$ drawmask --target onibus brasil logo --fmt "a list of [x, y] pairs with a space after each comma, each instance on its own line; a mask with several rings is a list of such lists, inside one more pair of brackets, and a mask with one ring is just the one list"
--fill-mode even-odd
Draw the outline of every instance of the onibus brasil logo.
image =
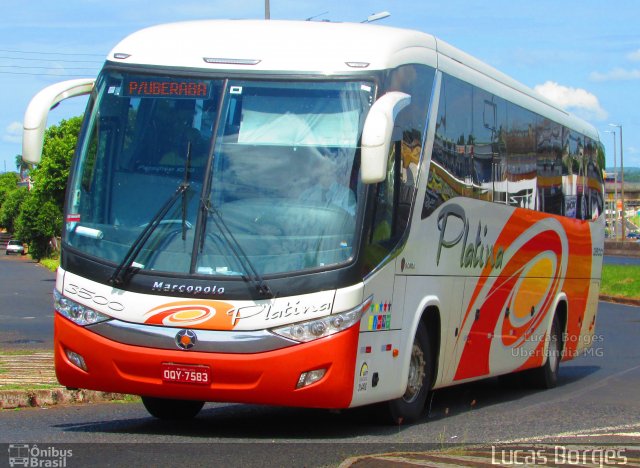
[[35, 444], [10, 444], [8, 448], [9, 467], [21, 466], [28, 467], [57, 468], [63, 468], [67, 466], [67, 459], [72, 457], [72, 449], [61, 449], [50, 446], [42, 448]]

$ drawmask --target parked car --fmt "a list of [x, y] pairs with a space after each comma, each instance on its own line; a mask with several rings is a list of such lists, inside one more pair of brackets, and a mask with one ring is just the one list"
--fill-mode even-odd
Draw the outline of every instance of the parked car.
[[23, 243], [21, 240], [9, 240], [6, 247], [6, 255], [8, 255], [12, 253], [24, 255], [25, 251]]
[[640, 234], [637, 232], [630, 232], [627, 234], [627, 238], [632, 239], [638, 239], [640, 238]]

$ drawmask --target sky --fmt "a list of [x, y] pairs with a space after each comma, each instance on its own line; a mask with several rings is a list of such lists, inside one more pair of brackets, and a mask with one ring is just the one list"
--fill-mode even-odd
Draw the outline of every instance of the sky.
[[[374, 12], [389, 11], [391, 16], [378, 22], [382, 25], [419, 30], [436, 36], [504, 72], [593, 124], [598, 130], [607, 152], [607, 167], [614, 166], [614, 137], [617, 151], [616, 165], [620, 167], [620, 130], [610, 123], [622, 126], [624, 167], [640, 167], [640, 29], [637, 24], [640, 17], [640, 0], [535, 0], [493, 0], [486, 2], [467, 0], [350, 0], [270, 0], [271, 19], [308, 19], [353, 22], [361, 22]], [[203, 1], [181, 0], [26, 0], [0, 0], [0, 152], [0, 172], [15, 170], [15, 155], [20, 154], [23, 114], [32, 96], [49, 84], [78, 77], [96, 77], [108, 52], [124, 37], [144, 27], [168, 22], [198, 19], [265, 18], [265, 0], [213, 0]], [[75, 98], [63, 102], [49, 114], [48, 125], [83, 113], [87, 98]]]

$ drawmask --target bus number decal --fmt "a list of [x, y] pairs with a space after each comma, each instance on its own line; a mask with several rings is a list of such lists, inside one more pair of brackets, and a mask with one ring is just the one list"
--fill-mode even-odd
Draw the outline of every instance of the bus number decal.
[[123, 311], [125, 308], [121, 303], [114, 301], [109, 301], [109, 299], [104, 296], [97, 295], [96, 293], [85, 288], [72, 284], [66, 284], [64, 290], [65, 292], [71, 295], [74, 295], [78, 297], [86, 300], [91, 301], [97, 305], [101, 306], [105, 306], [112, 310], [112, 311], [119, 312]]
[[364, 361], [360, 369], [358, 384], [357, 390], [358, 392], [362, 392], [367, 390], [368, 379], [368, 375], [369, 371], [368, 368], [368, 364]]

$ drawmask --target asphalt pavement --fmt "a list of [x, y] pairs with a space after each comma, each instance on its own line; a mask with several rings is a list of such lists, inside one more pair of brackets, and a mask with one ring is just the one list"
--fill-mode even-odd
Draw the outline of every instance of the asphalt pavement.
[[0, 249], [0, 351], [37, 350], [53, 350], [53, 320], [52, 293], [55, 283], [55, 273], [49, 271], [27, 256], [13, 255], [6, 256]]

